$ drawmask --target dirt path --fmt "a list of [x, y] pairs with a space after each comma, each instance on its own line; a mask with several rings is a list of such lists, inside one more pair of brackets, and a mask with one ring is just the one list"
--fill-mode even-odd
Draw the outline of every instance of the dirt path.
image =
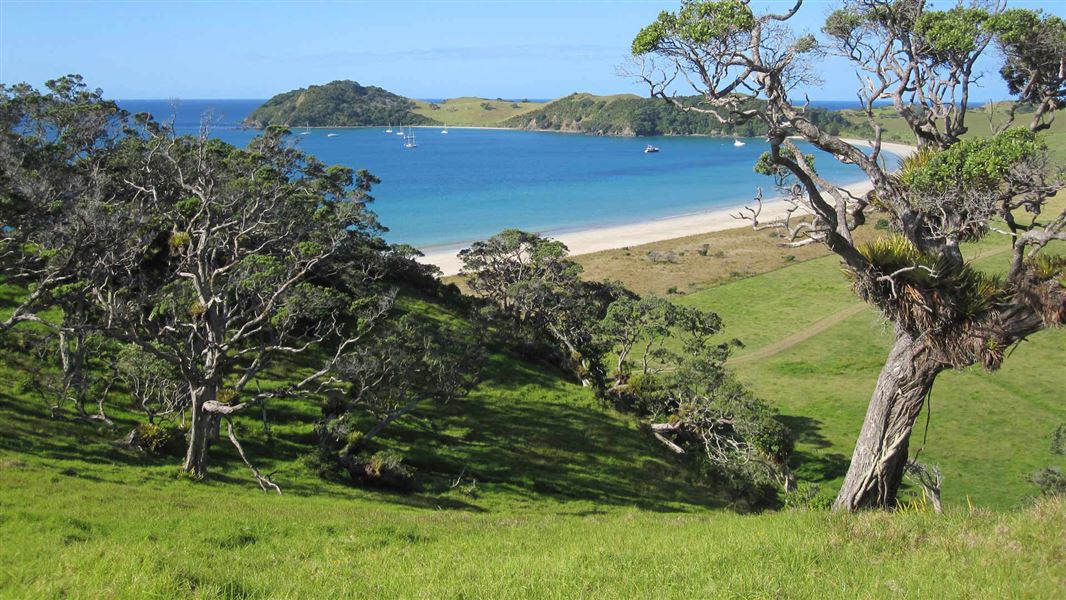
[[730, 366], [771, 357], [808, 339], [825, 331], [843, 321], [861, 312], [868, 305], [859, 302], [842, 310], [816, 321], [804, 329], [768, 345], [746, 354], [732, 358], [727, 362]]
[[[849, 318], [860, 313], [868, 305], [860, 302], [821, 319], [813, 323], [809, 326], [787, 337], [749, 353], [731, 359], [727, 362], [731, 366], [771, 357], [819, 334]], [[1010, 251], [1011, 247], [1005, 247], [969, 257], [970, 262], [980, 259], [999, 255]]]

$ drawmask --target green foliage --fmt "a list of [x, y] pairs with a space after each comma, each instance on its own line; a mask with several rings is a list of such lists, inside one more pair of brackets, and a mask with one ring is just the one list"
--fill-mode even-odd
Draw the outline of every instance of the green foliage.
[[610, 303], [628, 292], [609, 282], [597, 283], [580, 279], [581, 265], [568, 258], [568, 250], [563, 243], [520, 230], [508, 229], [484, 241], [476, 242], [458, 254], [463, 265], [461, 272], [474, 292], [490, 302], [481, 313], [493, 329], [506, 332], [506, 339], [499, 340], [523, 352], [548, 357], [574, 374], [586, 385], [601, 386], [604, 374], [601, 359], [604, 352], [595, 339], [596, 325], [603, 317]]
[[849, 39], [865, 22], [863, 16], [858, 11], [848, 8], [836, 9], [828, 15], [822, 27], [822, 31], [829, 36], [840, 39]]
[[1047, 281], [1057, 279], [1062, 286], [1066, 288], [1066, 256], [1053, 254], [1040, 254], [1028, 261], [1030, 271], [1037, 280], [1042, 281]]
[[928, 151], [916, 153], [915, 158], [904, 162], [904, 168], [900, 174], [900, 180], [911, 191], [919, 193], [936, 193], [948, 190], [984, 190], [996, 188], [1001, 184], [1003, 177], [1019, 164], [1035, 157], [1047, 147], [1034, 133], [1026, 129], [1013, 128], [988, 139], [969, 138], [939, 152]]
[[951, 53], [963, 55], [974, 51], [984, 32], [987, 23], [991, 15], [986, 10], [959, 6], [947, 11], [924, 11], [917, 19], [914, 30], [925, 42], [933, 53]]
[[180, 447], [182, 432], [174, 427], [148, 423], [142, 423], [134, 427], [127, 439], [127, 443], [131, 446], [152, 453], [157, 453], [175, 449], [175, 442]]
[[1012, 94], [1019, 96], [1020, 101], [1032, 104], [1038, 104], [1049, 98], [1056, 100], [1060, 108], [1066, 95], [1066, 75], [1061, 70], [1062, 57], [1066, 55], [1066, 21], [1057, 16], [1024, 9], [1010, 9], [993, 16], [988, 21], [988, 28], [996, 33], [996, 38], [1005, 59], [1000, 73]]
[[394, 450], [383, 450], [374, 453], [366, 461], [364, 469], [367, 481], [374, 485], [397, 489], [409, 489], [413, 483], [414, 471], [408, 466], [403, 463], [403, 456]]
[[678, 42], [697, 46], [707, 44], [719, 38], [751, 32], [755, 25], [755, 18], [747, 3], [739, 0], [693, 0], [685, 1], [676, 13], [662, 11], [656, 21], [641, 30], [634, 39], [631, 48], [632, 53], [637, 56], [661, 50], [666, 45]]
[[875, 267], [875, 273], [892, 277], [878, 280], [855, 278], [854, 285], [860, 296], [878, 306], [894, 321], [915, 335], [937, 332], [933, 341], [945, 344], [949, 355], [970, 352], [979, 352], [978, 360], [989, 370], [997, 368], [1002, 361], [1004, 349], [994, 337], [986, 338], [984, 347], [977, 349], [952, 347], [960, 333], [974, 321], [995, 310], [1007, 293], [1001, 280], [974, 269], [969, 265], [957, 266], [951, 261], [920, 252], [904, 236], [892, 235], [861, 245], [856, 249]]
[[[781, 178], [787, 178], [792, 176], [792, 172], [786, 166], [775, 163], [771, 151], [766, 151], [761, 154], [753, 168], [756, 173], [763, 175]], [[781, 158], [795, 162], [796, 160], [796, 154], [789, 149], [785, 148], [781, 150]], [[815, 163], [815, 156], [811, 154], [804, 154], [803, 156], [808, 165], [813, 168]]]
[[335, 81], [324, 85], [302, 88], [274, 96], [248, 116], [248, 122], [264, 128], [269, 125], [327, 127], [387, 125], [436, 125], [438, 121], [412, 111], [417, 105], [411, 100], [374, 86], [362, 86], [353, 81]]
[[[754, 137], [767, 133], [766, 125], [758, 121], [750, 121], [743, 124], [729, 123], [723, 124], [711, 115], [690, 111], [680, 111], [660, 99], [629, 96], [604, 97], [577, 93], [556, 100], [541, 107], [506, 120], [503, 125], [509, 127], [572, 131], [601, 135], [635, 135], [639, 136], [708, 134], [712, 135]], [[827, 128], [844, 129], [849, 122], [837, 112], [815, 108], [808, 110], [807, 115], [812, 122]], [[762, 103], [762, 100], [744, 99], [740, 101], [741, 108], [752, 108]], [[684, 97], [677, 100], [688, 106], [696, 106], [700, 101], [700, 97]]]
[[817, 484], [805, 481], [799, 481], [795, 488], [786, 492], [783, 496], [784, 509], [795, 511], [800, 510], [807, 511], [825, 511], [831, 508], [833, 498], [823, 493], [821, 487]]

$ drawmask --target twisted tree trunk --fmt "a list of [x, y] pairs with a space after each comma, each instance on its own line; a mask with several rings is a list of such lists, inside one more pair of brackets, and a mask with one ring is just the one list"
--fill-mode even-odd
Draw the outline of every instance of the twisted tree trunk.
[[931, 350], [920, 341], [897, 328], [895, 343], [879, 376], [851, 462], [846, 478], [834, 503], [834, 509], [852, 511], [862, 508], [886, 508], [894, 506], [908, 457], [909, 438], [918, 415], [938, 373], [944, 369], [944, 364], [933, 359]]
[[219, 428], [219, 416], [211, 413], [204, 408], [204, 403], [216, 401], [217, 385], [206, 384], [198, 388], [190, 389], [191, 401], [191, 417], [186, 457], [182, 467], [184, 473], [195, 479], [203, 479], [207, 473], [207, 451], [212, 438], [212, 433]]

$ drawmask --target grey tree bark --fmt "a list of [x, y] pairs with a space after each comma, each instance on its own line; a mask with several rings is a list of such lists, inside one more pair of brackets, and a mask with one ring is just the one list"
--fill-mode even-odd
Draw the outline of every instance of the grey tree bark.
[[894, 506], [908, 458], [909, 439], [916, 420], [937, 375], [946, 366], [933, 358], [931, 349], [901, 330], [897, 328], [896, 339], [882, 370], [868, 408], [862, 429], [855, 448], [847, 475], [834, 504], [834, 509], [852, 511], [862, 508], [884, 508]]
[[181, 470], [194, 479], [203, 479], [207, 473], [207, 453], [213, 433], [219, 426], [219, 417], [205, 410], [204, 403], [216, 401], [217, 387], [209, 384], [197, 389], [191, 389], [191, 417], [189, 429], [189, 436], [186, 457]]

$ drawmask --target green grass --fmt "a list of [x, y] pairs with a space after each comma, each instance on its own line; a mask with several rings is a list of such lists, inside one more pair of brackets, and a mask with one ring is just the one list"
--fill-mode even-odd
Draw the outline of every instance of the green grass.
[[499, 126], [504, 121], [514, 116], [530, 112], [544, 106], [544, 103], [528, 102], [518, 102], [470, 97], [462, 97], [447, 100], [434, 106], [427, 102], [419, 100], [414, 101], [416, 105], [413, 112], [436, 120], [451, 126], [465, 126], [486, 127]]
[[[1000, 127], [1007, 121], [1007, 107], [1002, 104], [971, 108], [967, 118], [967, 136], [986, 138], [992, 136], [993, 126]], [[879, 107], [874, 109], [874, 114], [883, 129], [883, 141], [916, 144], [915, 137], [904, 121], [892, 107]], [[1066, 111], [1060, 110], [1050, 128], [1042, 133], [1053, 157], [1060, 162], [1066, 161], [1066, 122], [1063, 118]], [[865, 132], [866, 116], [860, 110], [846, 109], [839, 112], [855, 126], [843, 134], [859, 137], [866, 137], [870, 134]], [[1027, 127], [1032, 113], [1017, 112], [1013, 126]]]
[[263, 598], [302, 597], [445, 598], [890, 598], [1057, 597], [1064, 573], [1066, 505], [1049, 501], [1013, 514], [959, 511], [940, 517], [927, 514], [833, 515], [821, 512], [743, 516], [727, 513], [682, 514], [609, 507], [578, 511], [564, 506], [525, 513], [408, 508], [383, 497], [355, 498], [327, 494], [276, 497], [233, 486], [225, 490], [189, 483], [124, 481], [115, 473], [95, 477], [72, 471], [45, 471], [7, 459], [0, 469], [1, 596], [31, 598]]
[[[1015, 507], [1037, 491], [1027, 479], [1036, 470], [1053, 464], [1066, 469], [1066, 460], [1049, 452], [1049, 435], [1059, 424], [1066, 423], [1066, 406], [1061, 402], [1066, 383], [1061, 364], [1066, 352], [1066, 330], [1040, 331], [1018, 347], [997, 373], [987, 373], [976, 367], [940, 374], [933, 390], [931, 414], [922, 414], [910, 453], [923, 446], [925, 418], [930, 416], [928, 437], [920, 456], [923, 462], [940, 464], [945, 476], [944, 499], [948, 505], [964, 506], [969, 502], [997, 508]], [[786, 422], [800, 435], [793, 466], [800, 478], [820, 484], [827, 494], [836, 490], [845, 473], [868, 402], [892, 340], [890, 327], [873, 308], [867, 307], [839, 323], [768, 358], [750, 361], [738, 360], [734, 369], [757, 394], [779, 407]], [[735, 354], [739, 359], [805, 329], [820, 320], [861, 303], [851, 291], [835, 256], [825, 256], [685, 296], [677, 301], [720, 313], [725, 323], [724, 338], [738, 338], [747, 345]], [[969, 246], [965, 252], [978, 268], [992, 272], [1003, 270], [1008, 262], [1005, 237], [993, 235], [979, 244]], [[1066, 251], [1062, 243], [1049, 251]]]

